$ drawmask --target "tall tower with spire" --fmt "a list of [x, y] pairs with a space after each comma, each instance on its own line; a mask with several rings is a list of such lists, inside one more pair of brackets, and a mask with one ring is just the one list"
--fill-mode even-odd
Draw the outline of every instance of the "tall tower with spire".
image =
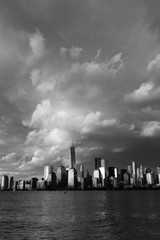
[[73, 144], [73, 142], [72, 140], [72, 144], [70, 148], [70, 156], [69, 160], [70, 160], [69, 164], [69, 168], [75, 168], [76, 166], [76, 160], [75, 147]]
[[71, 145], [69, 153], [70, 153], [69, 162], [68, 180], [68, 188], [75, 189], [77, 186], [77, 176], [76, 165], [76, 161], [75, 146], [74, 147], [73, 142], [72, 140], [72, 145]]

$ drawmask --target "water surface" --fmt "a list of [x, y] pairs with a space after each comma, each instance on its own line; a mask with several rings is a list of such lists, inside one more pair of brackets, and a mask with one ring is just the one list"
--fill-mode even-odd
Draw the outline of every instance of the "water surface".
[[17, 240], [21, 239], [25, 240], [34, 239], [54, 240], [55, 239], [66, 239], [70, 240], [75, 239], [90, 239], [131, 240], [143, 240], [160, 239], [160, 191], [67, 191], [65, 195], [63, 191], [46, 191], [40, 192], [36, 191], [34, 192], [0, 192], [0, 239], [13, 239]]

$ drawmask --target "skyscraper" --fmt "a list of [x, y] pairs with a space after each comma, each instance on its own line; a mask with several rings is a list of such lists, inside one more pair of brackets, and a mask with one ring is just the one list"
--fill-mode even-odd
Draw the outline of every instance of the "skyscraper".
[[105, 169], [105, 178], [108, 177], [108, 160], [106, 159], [101, 159], [101, 167]]
[[152, 175], [151, 171], [147, 171], [146, 176], [146, 180], [148, 185], [152, 185], [153, 183], [153, 173]]
[[14, 182], [14, 177], [12, 175], [9, 179], [8, 189], [9, 188], [11, 190], [13, 190]]
[[140, 168], [140, 178], [143, 179], [143, 167], [141, 163]]
[[118, 168], [114, 168], [114, 178], [116, 178], [117, 180], [118, 176]]
[[102, 187], [101, 174], [100, 170], [99, 169], [95, 169], [93, 172], [93, 187], [96, 188]]
[[66, 183], [67, 177], [66, 170], [64, 166], [61, 166], [57, 168], [57, 180], [58, 188], [61, 189], [65, 189], [63, 188], [67, 187], [67, 181]]
[[131, 166], [128, 166], [127, 169], [127, 171], [131, 178], [132, 172], [132, 170]]
[[50, 172], [52, 173], [49, 173], [46, 183], [47, 183], [47, 190], [52, 190], [56, 189], [57, 183], [57, 178], [55, 173], [54, 172]]
[[82, 165], [80, 165], [80, 177], [81, 189], [84, 189], [85, 184], [84, 171], [84, 166]]
[[75, 169], [74, 168], [70, 168], [68, 172], [68, 188], [73, 189], [75, 189], [77, 186], [77, 173]]
[[76, 161], [76, 156], [75, 151], [75, 147], [72, 143], [72, 146], [70, 148], [70, 157], [69, 168], [75, 168], [76, 166], [75, 167]]
[[70, 153], [69, 151], [70, 155], [69, 167], [68, 174], [68, 188], [72, 188], [73, 189], [77, 187], [77, 177], [76, 164], [76, 160], [75, 147], [72, 142], [72, 146], [70, 148]]
[[101, 173], [102, 187], [106, 187], [106, 179], [108, 176], [108, 161], [105, 159], [99, 159], [101, 160], [100, 163], [98, 159], [97, 162], [97, 166], [100, 165], [99, 169]]
[[82, 165], [80, 165], [80, 178], [84, 178], [84, 166]]
[[95, 158], [95, 170], [100, 168], [101, 166], [101, 158]]
[[133, 160], [132, 162], [132, 177], [135, 178], [136, 176], [136, 164]]
[[9, 180], [7, 175], [3, 175], [1, 178], [1, 190], [7, 190], [8, 188], [8, 184]]
[[160, 167], [157, 167], [157, 183], [160, 184]]
[[38, 178], [33, 178], [35, 177], [31, 178], [31, 189], [34, 190], [36, 189], [36, 185], [38, 180]]
[[109, 167], [109, 177], [113, 177], [114, 179], [115, 175], [115, 172], [114, 171], [115, 167]]
[[137, 175], [137, 169], [136, 162], [134, 161], [132, 161], [132, 173], [133, 185], [135, 186], [136, 185]]
[[136, 173], [137, 175], [137, 179], [141, 178], [140, 177], [140, 168], [137, 167]]
[[47, 180], [49, 175], [49, 174], [53, 172], [53, 166], [44, 166], [44, 180]]

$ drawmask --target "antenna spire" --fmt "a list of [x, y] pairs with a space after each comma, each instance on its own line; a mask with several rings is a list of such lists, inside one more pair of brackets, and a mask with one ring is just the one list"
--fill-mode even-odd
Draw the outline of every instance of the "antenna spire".
[[73, 141], [73, 135], [72, 138], [72, 146], [74, 146]]

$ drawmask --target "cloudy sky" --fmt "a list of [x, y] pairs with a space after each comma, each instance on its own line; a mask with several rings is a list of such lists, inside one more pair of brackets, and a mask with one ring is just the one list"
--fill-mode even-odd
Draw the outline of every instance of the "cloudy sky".
[[119, 1], [103, 0], [87, 0], [83, 1], [77, 0], [0, 0], [0, 174], [9, 173], [17, 177], [25, 177], [42, 175], [44, 165], [52, 163], [55, 167], [61, 164], [68, 166], [68, 150], [73, 138], [76, 148], [77, 162], [85, 164], [90, 170], [94, 165], [94, 158], [99, 156], [108, 158], [110, 166], [124, 167], [130, 164], [132, 160], [150, 167], [160, 166], [160, 39], [160, 29], [159, 0], [123, 0]]

